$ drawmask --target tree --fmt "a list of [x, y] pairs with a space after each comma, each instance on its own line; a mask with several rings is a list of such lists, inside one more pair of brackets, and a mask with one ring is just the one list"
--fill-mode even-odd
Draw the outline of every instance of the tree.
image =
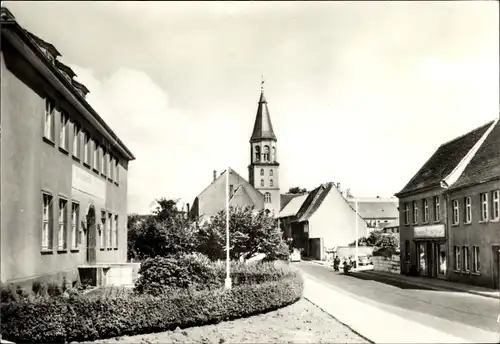
[[[358, 239], [358, 246], [373, 246], [377, 248], [393, 248], [395, 249], [399, 248], [399, 236], [392, 233], [384, 233], [379, 230], [375, 230], [370, 233], [368, 237], [362, 237]], [[348, 245], [352, 247], [355, 246], [355, 241]]]
[[[229, 230], [230, 234], [230, 259], [235, 260], [242, 258], [248, 258], [257, 253], [264, 253], [267, 260], [287, 259], [289, 254], [288, 246], [283, 239], [281, 230], [277, 228], [277, 220], [271, 216], [267, 215], [265, 211], [261, 210], [255, 213], [252, 207], [238, 208], [230, 208]], [[226, 259], [226, 211], [222, 210], [214, 216], [199, 229], [199, 242], [198, 251], [206, 255], [213, 260]]]
[[308, 189], [297, 187], [291, 187], [288, 192], [288, 194], [300, 194], [309, 192], [306, 190]]
[[156, 206], [151, 215], [130, 215], [128, 226], [128, 257], [140, 260], [157, 256], [168, 256], [195, 252], [198, 245], [198, 236], [196, 223], [187, 218], [184, 214], [177, 209], [177, 201], [161, 198], [156, 201]]

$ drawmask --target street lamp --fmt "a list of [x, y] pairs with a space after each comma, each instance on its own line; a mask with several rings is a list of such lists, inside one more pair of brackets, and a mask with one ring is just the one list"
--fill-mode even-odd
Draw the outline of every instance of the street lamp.
[[355, 259], [356, 269], [358, 266], [358, 226], [358, 202], [356, 199], [355, 204], [355, 210], [356, 212], [355, 217], [356, 215], [355, 222]]
[[230, 198], [229, 191], [229, 175], [230, 171], [229, 167], [228, 167], [226, 175], [226, 268], [225, 289], [228, 289], [227, 290], [231, 289], [232, 283], [230, 276], [230, 258], [229, 233], [229, 196]]

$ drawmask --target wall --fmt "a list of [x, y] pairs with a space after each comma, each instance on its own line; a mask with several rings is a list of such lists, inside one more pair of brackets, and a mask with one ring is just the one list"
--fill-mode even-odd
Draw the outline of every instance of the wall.
[[[325, 247], [328, 249], [337, 246], [346, 246], [356, 239], [356, 213], [349, 205], [341, 195], [336, 188], [332, 188], [328, 193], [320, 206], [309, 219], [309, 238], [323, 238]], [[358, 237], [368, 236], [368, 229], [365, 221], [358, 216]]]
[[[491, 216], [491, 191], [500, 189], [500, 180], [495, 181], [455, 191], [450, 193], [450, 201], [448, 206], [449, 220], [449, 234], [451, 251], [449, 255], [449, 261], [448, 268], [450, 280], [463, 283], [493, 288], [493, 279], [495, 266], [493, 264], [493, 256], [492, 245], [500, 245], [500, 222], [491, 220], [484, 223], [480, 223], [480, 193], [485, 192], [490, 193], [488, 197], [489, 204], [489, 216]], [[478, 246], [480, 255], [480, 274], [475, 274], [471, 272], [457, 271], [454, 268], [455, 258], [454, 260], [453, 245], [462, 246], [469, 246], [469, 251], [472, 255], [472, 246]], [[472, 220], [471, 224], [464, 224], [464, 197], [471, 197], [471, 206]], [[460, 219], [459, 225], [452, 225], [452, 199], [458, 199], [460, 207], [459, 211]], [[472, 256], [470, 260], [472, 265]]]
[[388, 272], [398, 274], [400, 274], [400, 256], [398, 255], [394, 255], [390, 258], [378, 256], [373, 256], [372, 255], [371, 260], [373, 264], [373, 270], [376, 271]]
[[[407, 239], [410, 243], [410, 260], [408, 263], [405, 259], [401, 259], [401, 272], [405, 274], [409, 273], [410, 266], [417, 266], [416, 246], [414, 241], [414, 228], [415, 226], [423, 225], [421, 218], [423, 212], [421, 203], [424, 198], [428, 198], [429, 210], [429, 224], [445, 224], [446, 212], [446, 205], [445, 198], [443, 194], [443, 189], [439, 188], [435, 188], [415, 195], [406, 196], [399, 199], [400, 224], [399, 228], [400, 232], [400, 243], [401, 257], [406, 257], [405, 246], [405, 242]], [[434, 208], [433, 197], [435, 196], [440, 196], [440, 221], [436, 222], [433, 221], [434, 217]], [[419, 202], [419, 222], [415, 225], [413, 222], [413, 215], [412, 204], [413, 200]], [[409, 203], [410, 215], [410, 224], [405, 224], [405, 203]]]
[[[259, 190], [263, 195], [268, 191], [271, 195], [271, 203], [265, 203], [264, 205], [265, 209], [269, 209], [269, 210], [274, 212], [275, 216], [278, 216], [279, 214], [281, 202], [280, 198], [279, 175], [279, 166], [272, 164], [261, 164], [257, 165], [252, 165], [248, 168], [254, 170], [249, 175], [253, 174], [255, 181], [254, 185], [255, 189]], [[264, 176], [259, 175], [262, 168], [264, 171]], [[261, 179], [264, 179], [264, 187], [261, 187]], [[273, 187], [270, 186], [270, 179], [274, 180], [273, 181]], [[273, 177], [270, 176], [270, 170], [273, 170]]]
[[[85, 169], [82, 164], [58, 147], [60, 114], [56, 111], [54, 133], [56, 143], [49, 143], [43, 140], [43, 121], [45, 106], [44, 97], [49, 96], [56, 100], [56, 106], [67, 111], [70, 117], [78, 121], [93, 134], [98, 135], [65, 99], [58, 93], [11, 47], [6, 43], [2, 45], [1, 85], [1, 119], [2, 127], [1, 164], [2, 168], [1, 183], [2, 214], [1, 223], [1, 280], [19, 283], [28, 279], [45, 278], [49, 276], [60, 278], [65, 275], [75, 278], [77, 266], [86, 262], [86, 251], [84, 246], [80, 246], [77, 250], [53, 251], [41, 254], [42, 190], [53, 195], [52, 217], [57, 220], [58, 197], [67, 198], [69, 209], [72, 201], [78, 201], [80, 205], [80, 219], [84, 218], [84, 212], [93, 196], [73, 190], [73, 166]], [[112, 183], [97, 175], [105, 184], [105, 199], [101, 203], [104, 208], [119, 216], [119, 249], [99, 252], [97, 261], [110, 262], [126, 260], [127, 220], [126, 200], [127, 190], [127, 174], [128, 162], [121, 158], [118, 185]], [[53, 222], [53, 236], [54, 248], [57, 243], [56, 221]], [[69, 124], [69, 141], [71, 148], [73, 128]], [[68, 224], [67, 239], [70, 244], [70, 227]], [[67, 223], [70, 224], [70, 211], [68, 211]]]
[[[193, 208], [199, 212], [195, 215], [208, 217], [213, 215], [226, 208], [226, 174], [220, 176], [207, 187], [197, 198], [193, 204]], [[260, 192], [256, 190], [243, 178], [233, 171], [229, 176], [229, 184], [234, 186], [233, 187], [235, 191], [240, 185], [243, 186], [250, 197], [253, 203], [248, 204], [249, 206], [254, 205], [256, 210], [264, 209], [264, 197]]]

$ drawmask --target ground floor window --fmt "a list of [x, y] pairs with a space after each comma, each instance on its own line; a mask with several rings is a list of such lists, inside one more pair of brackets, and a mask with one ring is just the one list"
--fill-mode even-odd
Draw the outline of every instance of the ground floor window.
[[467, 246], [463, 246], [463, 270], [465, 271], [469, 271], [470, 266], [470, 262], [469, 247]]
[[478, 246], [473, 246], [472, 249], [472, 271], [475, 273], [479, 273], [480, 271], [480, 251]]
[[460, 271], [461, 267], [460, 252], [460, 247], [458, 246], [454, 246], [454, 269], [458, 271]]
[[418, 265], [420, 275], [424, 275], [423, 276], [427, 275], [427, 265], [426, 248], [424, 243], [419, 243], [418, 248], [418, 255], [419, 259], [418, 261], [419, 267]]

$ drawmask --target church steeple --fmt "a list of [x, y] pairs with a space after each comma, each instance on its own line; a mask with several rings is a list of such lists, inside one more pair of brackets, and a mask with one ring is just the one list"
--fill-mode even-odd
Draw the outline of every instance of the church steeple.
[[261, 140], [272, 140], [277, 141], [273, 128], [266, 99], [264, 95], [264, 87], [263, 89], [264, 79], [261, 82], [261, 93], [258, 105], [258, 107], [253, 130], [250, 140], [250, 142], [257, 142]]
[[263, 88], [264, 80], [261, 80], [261, 92], [254, 126], [250, 141], [250, 152], [249, 181], [252, 186], [264, 195], [265, 209], [273, 212], [276, 217], [280, 210], [279, 164], [277, 160], [277, 138], [274, 132]]

